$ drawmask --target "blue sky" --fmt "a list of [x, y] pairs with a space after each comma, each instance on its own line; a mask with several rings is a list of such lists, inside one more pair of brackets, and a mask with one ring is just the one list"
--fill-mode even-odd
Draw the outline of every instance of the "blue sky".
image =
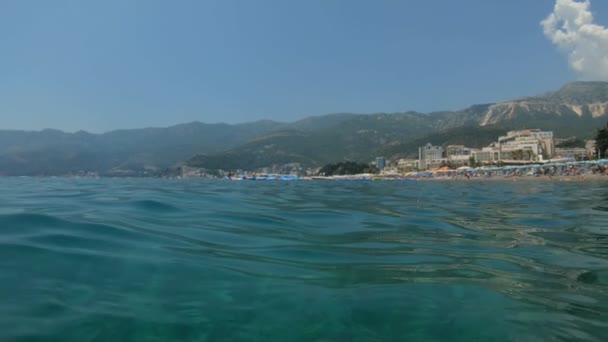
[[[418, 0], [390, 0], [376, 1], [348, 0], [164, 1], [146, 0], [62, 1], [6, 0], [0, 3], [0, 129], [34, 129], [51, 128], [100, 132], [121, 128], [164, 126], [193, 121], [234, 123], [264, 119], [290, 121], [312, 115], [340, 112], [372, 113], [414, 110], [426, 112], [447, 109], [460, 109], [472, 104], [496, 101], [553, 90], [578, 77], [569, 67], [566, 57], [544, 36], [540, 22], [552, 12], [555, 0]], [[591, 7], [597, 23], [608, 25], [608, 1], [593, 0]]]

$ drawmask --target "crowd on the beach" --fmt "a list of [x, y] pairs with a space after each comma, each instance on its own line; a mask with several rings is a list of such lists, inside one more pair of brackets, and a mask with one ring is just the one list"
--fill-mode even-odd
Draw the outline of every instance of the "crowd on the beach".
[[560, 179], [569, 178], [585, 179], [589, 175], [608, 175], [608, 159], [585, 161], [520, 165], [492, 166], [484, 166], [475, 168], [463, 167], [456, 169], [443, 168], [435, 170], [409, 172], [405, 174], [379, 175], [367, 174], [336, 176], [300, 177], [292, 175], [266, 174], [255, 174], [249, 175], [229, 173], [224, 178], [228, 180], [340, 180], [360, 181], [383, 180], [411, 180], [434, 179], [503, 179], [529, 177], [541, 177], [551, 179], [556, 176]]
[[513, 165], [497, 167], [491, 166], [472, 168], [463, 168], [456, 170], [444, 170], [417, 172], [411, 173], [408, 176], [415, 178], [457, 179], [486, 178], [500, 177], [504, 178], [517, 177], [539, 177], [543, 176], [551, 178], [555, 176], [558, 177], [584, 177], [588, 175], [608, 175], [608, 158], [603, 160], [581, 161], [577, 162], [555, 163], [524, 165]]

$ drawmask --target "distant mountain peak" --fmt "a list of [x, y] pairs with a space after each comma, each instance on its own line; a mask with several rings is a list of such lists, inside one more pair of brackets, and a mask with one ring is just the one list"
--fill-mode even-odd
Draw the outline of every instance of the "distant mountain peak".
[[522, 120], [525, 116], [532, 117], [542, 114], [557, 117], [571, 116], [574, 115], [581, 117], [587, 115], [593, 118], [599, 118], [608, 115], [608, 82], [598, 82], [577, 81], [566, 84], [556, 91], [533, 97], [526, 97], [497, 103], [490, 106], [484, 114], [480, 122], [480, 126], [492, 125], [515, 120]]
[[608, 82], [604, 81], [575, 81], [567, 83], [560, 88], [560, 91], [575, 89], [577, 90], [581, 89], [592, 90], [592, 88], [603, 87], [608, 87]]
[[405, 155], [415, 156], [417, 145], [431, 141], [435, 144], [455, 143], [460, 144], [471, 144], [475, 147], [488, 143], [507, 130], [536, 127], [553, 131], [558, 136], [575, 136], [586, 138], [592, 135], [596, 128], [604, 125], [608, 116], [608, 82], [573, 82], [565, 85], [558, 90], [541, 95], [488, 104], [473, 105], [463, 110], [438, 112], [425, 114], [416, 112], [361, 114], [342, 113], [310, 117], [290, 123], [284, 123], [267, 120], [235, 124], [219, 123], [209, 124], [196, 121], [163, 128], [127, 129], [98, 134], [82, 132], [68, 133], [51, 129], [35, 132], [0, 130], [0, 175], [64, 175], [92, 171], [112, 175], [112, 170], [118, 169], [144, 173], [150, 170], [161, 170], [198, 155], [192, 162], [205, 168], [253, 168], [294, 163], [311, 166], [343, 160], [369, 161], [379, 155], [390, 157]]

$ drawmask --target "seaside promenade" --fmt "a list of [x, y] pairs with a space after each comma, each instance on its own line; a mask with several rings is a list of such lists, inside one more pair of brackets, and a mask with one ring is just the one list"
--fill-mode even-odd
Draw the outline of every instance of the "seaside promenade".
[[604, 179], [608, 180], [608, 159], [596, 160], [539, 164], [498, 166], [486, 166], [475, 168], [467, 168], [451, 169], [443, 168], [435, 170], [421, 171], [415, 171], [397, 174], [368, 174], [346, 175], [322, 177], [306, 177], [303, 179], [322, 180], [358, 180], [362, 181], [379, 180], [563, 180], [567, 181], [572, 180], [597, 180]]

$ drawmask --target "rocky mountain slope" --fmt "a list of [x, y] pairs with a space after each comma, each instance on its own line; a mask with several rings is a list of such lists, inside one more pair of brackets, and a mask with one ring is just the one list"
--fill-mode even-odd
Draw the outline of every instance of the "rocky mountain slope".
[[199, 155], [185, 163], [189, 166], [211, 168], [254, 168], [294, 162], [307, 166], [318, 166], [329, 162], [343, 160], [368, 161], [379, 155], [390, 158], [415, 157], [418, 146], [428, 142], [435, 144], [463, 144], [473, 147], [482, 147], [492, 142], [500, 135], [511, 129], [540, 128], [553, 131], [557, 137], [576, 136], [583, 139], [592, 137], [596, 128], [602, 126], [608, 118], [608, 82], [575, 82], [566, 85], [559, 90], [542, 95], [491, 104], [475, 105], [460, 111], [424, 114], [413, 112], [388, 114], [384, 113], [364, 115], [342, 114], [310, 118], [288, 125], [294, 131], [282, 133], [280, 137], [273, 135], [264, 136], [218, 155]]
[[463, 110], [424, 114], [415, 112], [363, 114], [335, 114], [311, 117], [291, 123], [261, 121], [236, 125], [192, 123], [165, 128], [153, 128], [115, 131], [102, 134], [93, 134], [85, 132], [69, 133], [53, 130], [32, 132], [0, 130], [0, 175], [62, 175], [90, 171], [104, 175], [123, 174], [153, 175], [162, 173], [165, 168], [177, 165], [187, 165], [195, 167], [233, 169], [238, 168], [251, 169], [279, 164], [298, 163], [304, 166], [316, 166], [341, 160], [368, 161], [379, 155], [390, 157], [414, 155], [418, 144], [426, 140], [435, 144], [462, 143], [472, 146], [482, 146], [493, 140], [495, 134], [511, 129], [538, 128], [555, 131], [556, 136], [576, 136], [583, 139], [593, 135], [597, 127], [603, 126], [608, 119], [608, 82], [573, 82], [556, 91], [541, 95], [491, 104], [474, 105]]
[[531, 97], [498, 103], [490, 106], [486, 111], [480, 121], [480, 125], [483, 126], [516, 120], [522, 118], [547, 114], [559, 117], [599, 118], [608, 115], [608, 83], [604, 82], [575, 82], [566, 85], [556, 92], [552, 92], [541, 96]]

